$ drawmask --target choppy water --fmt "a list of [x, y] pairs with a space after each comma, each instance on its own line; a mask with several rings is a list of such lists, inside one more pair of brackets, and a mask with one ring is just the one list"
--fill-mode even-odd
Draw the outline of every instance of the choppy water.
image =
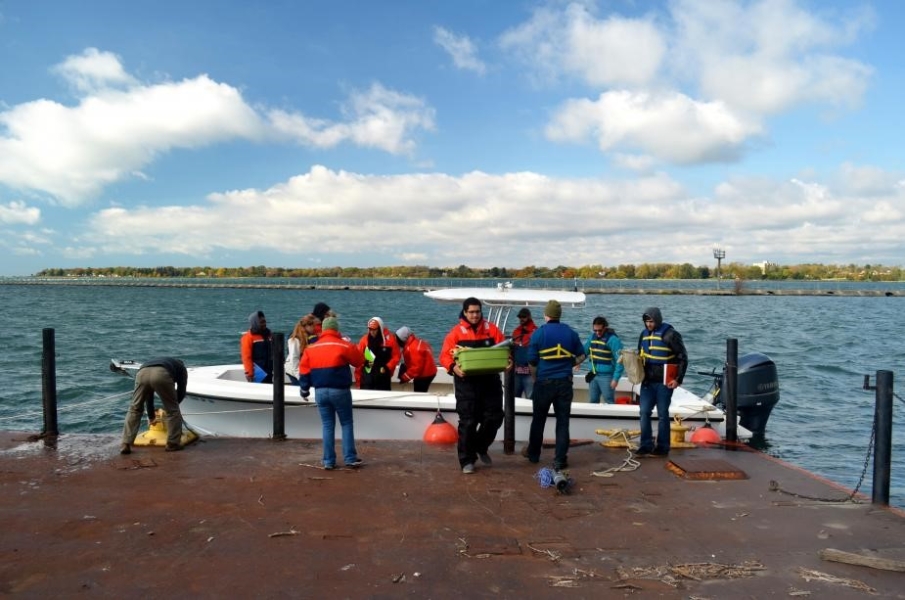
[[[0, 285], [0, 299], [6, 316], [0, 355], [0, 429], [41, 431], [41, 397], [42, 328], [55, 329], [60, 430], [64, 432], [107, 433], [120, 431], [132, 381], [108, 371], [110, 357], [144, 359], [158, 355], [176, 355], [190, 364], [238, 363], [238, 341], [252, 310], [263, 309], [272, 330], [288, 334], [296, 320], [322, 300], [339, 312], [342, 331], [355, 339], [364, 333], [369, 316], [381, 316], [392, 330], [406, 324], [438, 348], [458, 313], [458, 306], [437, 304], [417, 292], [291, 290]], [[782, 397], [768, 424], [768, 452], [852, 489], [857, 483], [864, 465], [873, 417], [875, 393], [861, 390], [863, 376], [883, 369], [905, 374], [905, 353], [900, 316], [905, 308], [903, 297], [672, 296], [590, 295], [586, 308], [568, 310], [563, 319], [585, 336], [595, 315], [604, 314], [624, 339], [633, 344], [641, 328], [641, 315], [647, 306], [660, 306], [665, 318], [683, 334], [691, 360], [690, 371], [720, 368], [725, 360], [726, 337], [738, 338], [739, 353], [764, 352], [777, 363]], [[891, 503], [905, 508], [905, 458], [900, 440], [905, 426], [905, 402], [895, 399]], [[685, 385], [699, 393], [707, 390], [708, 378], [689, 375]], [[861, 491], [870, 494], [873, 469], [870, 465]]]

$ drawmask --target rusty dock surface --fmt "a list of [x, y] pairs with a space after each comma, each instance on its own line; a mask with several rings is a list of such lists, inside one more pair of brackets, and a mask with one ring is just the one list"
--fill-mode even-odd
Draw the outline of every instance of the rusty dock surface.
[[[636, 470], [615, 472], [611, 478], [591, 475], [623, 464], [627, 451], [588, 444], [572, 447], [569, 456], [572, 485], [567, 495], [539, 485], [537, 469], [519, 454], [505, 455], [499, 442], [491, 450], [494, 463], [472, 475], [460, 474], [453, 449], [414, 442], [358, 442], [359, 453], [367, 462], [361, 469], [319, 470], [320, 442], [311, 440], [272, 441], [209, 438], [173, 454], [158, 448], [136, 448], [130, 456], [119, 456], [116, 435], [63, 435], [54, 449], [26, 439], [26, 433], [4, 432], [0, 434], [0, 596], [28, 597], [433, 598], [905, 598], [905, 573], [889, 570], [905, 562], [905, 515], [863, 503], [830, 503], [812, 498], [846, 499], [849, 492], [757, 452], [707, 448], [674, 451], [668, 459], [643, 459]], [[853, 553], [888, 567], [862, 566], [820, 558], [827, 549]], [[545, 449], [542, 460], [552, 459], [552, 450]]]

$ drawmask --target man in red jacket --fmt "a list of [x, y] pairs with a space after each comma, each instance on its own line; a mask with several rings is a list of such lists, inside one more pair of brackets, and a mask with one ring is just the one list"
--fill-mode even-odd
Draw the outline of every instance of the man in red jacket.
[[480, 458], [483, 464], [490, 466], [492, 461], [487, 452], [504, 420], [502, 382], [499, 374], [466, 375], [455, 361], [454, 353], [458, 347], [489, 347], [504, 341], [503, 335], [497, 326], [483, 319], [481, 300], [471, 297], [464, 301], [459, 321], [446, 336], [442, 347], [440, 360], [441, 364], [454, 378], [456, 409], [459, 417], [458, 436], [458, 457], [463, 474], [474, 474], [476, 458]]
[[425, 340], [418, 338], [408, 327], [404, 326], [397, 330], [395, 334], [401, 348], [403, 362], [400, 367], [399, 380], [402, 384], [413, 380], [413, 387], [415, 392], [427, 392], [431, 383], [436, 376], [437, 368], [434, 355], [430, 344]]
[[523, 307], [517, 314], [519, 324], [513, 331], [511, 337], [513, 341], [513, 359], [515, 371], [513, 379], [514, 383], [513, 396], [518, 397], [532, 398], [533, 386], [533, 381], [528, 360], [528, 347], [532, 334], [537, 328], [530, 311], [527, 307]]
[[309, 397], [311, 387], [315, 388], [315, 398], [322, 422], [323, 452], [323, 467], [328, 470], [335, 468], [336, 461], [335, 442], [335, 423], [338, 416], [342, 430], [342, 447], [345, 466], [357, 467], [363, 464], [355, 448], [351, 387], [352, 379], [350, 367], [360, 367], [363, 363], [363, 356], [355, 345], [341, 337], [336, 317], [326, 317], [322, 324], [322, 333], [316, 342], [307, 347], [301, 358], [299, 369], [300, 394], [305, 400]]

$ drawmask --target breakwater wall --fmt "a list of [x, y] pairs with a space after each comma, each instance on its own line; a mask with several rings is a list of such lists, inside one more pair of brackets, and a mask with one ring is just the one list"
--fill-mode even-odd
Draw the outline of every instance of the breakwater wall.
[[[807, 287], [792, 287], [788, 284], [771, 287], [768, 282], [744, 282], [737, 286], [730, 282], [720, 287], [681, 287], [681, 282], [669, 281], [670, 285], [658, 286], [656, 280], [634, 281], [621, 286], [616, 282], [583, 281], [571, 282], [551, 280], [518, 281], [517, 286], [529, 289], [542, 289], [580, 291], [589, 294], [637, 295], [755, 296], [797, 296], [884, 297], [905, 296], [905, 284], [895, 281], [888, 286], [862, 287], [857, 284], [842, 285], [827, 283], [815, 283]], [[187, 279], [183, 280], [169, 279], [165, 280], [128, 278], [23, 278], [0, 278], [0, 285], [49, 285], [184, 288], [322, 290], [414, 291], [419, 292], [448, 287], [495, 287], [497, 280], [392, 280], [344, 279], [339, 281], [330, 279], [280, 283], [278, 279], [258, 279], [247, 281], [233, 279], [224, 281]]]

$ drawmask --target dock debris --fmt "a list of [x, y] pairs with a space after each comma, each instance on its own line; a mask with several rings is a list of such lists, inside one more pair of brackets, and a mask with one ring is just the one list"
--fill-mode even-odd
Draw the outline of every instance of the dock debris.
[[273, 538], [287, 536], [291, 536], [298, 535], [302, 532], [292, 529], [288, 530], [290, 531], [277, 532], [269, 534], [268, 537]]
[[818, 556], [822, 559], [828, 561], [832, 561], [859, 566], [864, 566], [877, 569], [900, 572], [905, 572], [905, 562], [869, 556], [828, 548], [819, 551]]
[[853, 579], [837, 577], [833, 575], [815, 570], [798, 567], [797, 572], [806, 582], [817, 581], [834, 584], [874, 594], [876, 593], [876, 589], [860, 581]]
[[616, 571], [620, 580], [641, 579], [651, 579], [658, 580], [673, 587], [678, 587], [683, 579], [697, 581], [724, 579], [734, 579], [754, 576], [756, 573], [766, 570], [765, 566], [758, 561], [751, 560], [737, 564], [705, 563], [689, 563], [674, 565], [661, 565], [649, 567], [618, 567]]

